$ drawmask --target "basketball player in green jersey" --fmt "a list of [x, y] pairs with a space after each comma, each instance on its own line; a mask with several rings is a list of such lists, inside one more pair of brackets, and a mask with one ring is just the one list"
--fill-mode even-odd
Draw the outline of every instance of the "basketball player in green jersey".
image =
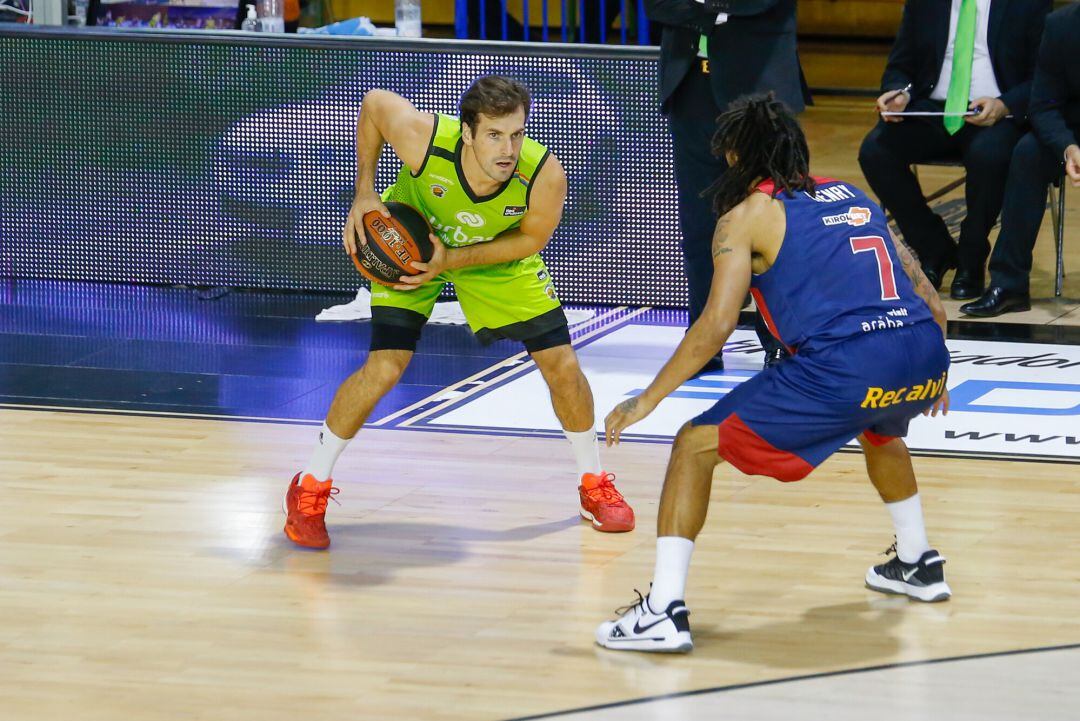
[[[545, 247], [561, 219], [568, 184], [561, 164], [546, 148], [524, 135], [531, 99], [526, 88], [510, 78], [489, 75], [476, 80], [460, 100], [460, 118], [420, 113], [407, 99], [385, 90], [371, 90], [364, 98], [358, 122], [356, 195], [343, 234], [345, 249], [353, 254], [362, 216], [372, 210], [390, 217], [383, 201], [402, 201], [421, 211], [436, 232], [431, 237], [435, 251], [429, 263], [413, 263], [421, 274], [402, 277], [395, 287], [373, 286], [371, 349], [363, 366], [337, 389], [310, 463], [291, 481], [286, 498], [286, 535], [301, 547], [324, 548], [330, 544], [324, 520], [332, 485], [331, 473], [337, 457], [360, 428], [377, 402], [397, 384], [411, 359], [424, 326], [445, 283], [452, 282], [470, 327], [482, 341], [505, 338], [522, 341], [548, 385], [554, 410], [570, 443], [578, 467], [580, 512], [598, 531], [632, 531], [635, 515], [600, 465], [592, 394], [570, 342], [568, 325], [549, 273], [538, 252]], [[373, 187], [377, 161], [386, 142], [404, 164], [394, 184], [380, 196]]]

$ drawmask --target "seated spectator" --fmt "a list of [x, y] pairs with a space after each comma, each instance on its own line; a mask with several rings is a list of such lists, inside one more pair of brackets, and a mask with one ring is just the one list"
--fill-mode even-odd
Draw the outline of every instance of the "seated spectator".
[[990, 318], [1006, 312], [1030, 309], [1029, 278], [1032, 265], [1032, 252], [1044, 214], [1048, 185], [1065, 172], [1074, 186], [1080, 186], [1080, 64], [1076, 58], [1076, 39], [1080, 37], [1080, 5], [1073, 4], [1051, 14], [1047, 19], [1031, 93], [1030, 117], [1034, 130], [1025, 135], [1013, 152], [1005, 194], [1001, 230], [990, 260], [990, 287], [980, 299], [961, 307], [962, 313]]
[[[906, 242], [919, 254], [925, 274], [937, 289], [949, 268], [958, 267], [951, 289], [953, 299], [978, 298], [984, 290], [985, 266], [990, 249], [988, 236], [1000, 212], [1011, 153], [1022, 133], [1042, 28], [1052, 2], [1044, 0], [907, 0], [900, 29], [883, 75], [882, 94], [877, 101], [878, 111], [931, 111], [948, 115], [904, 118], [885, 115], [864, 140], [859, 155], [860, 166], [874, 192], [896, 220]], [[966, 169], [966, 216], [962, 222], [958, 248], [944, 221], [929, 208], [910, 165], [955, 156], [961, 158]], [[957, 115], [971, 110], [978, 111], [971, 116]]]

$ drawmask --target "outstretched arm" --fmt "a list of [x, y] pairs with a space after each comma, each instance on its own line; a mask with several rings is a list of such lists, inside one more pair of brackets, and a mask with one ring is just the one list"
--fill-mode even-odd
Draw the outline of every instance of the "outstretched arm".
[[605, 419], [607, 445], [618, 444], [622, 430], [645, 417], [666, 397], [698, 372], [706, 362], [719, 352], [736, 327], [743, 301], [750, 286], [753, 236], [760, 201], [753, 196], [720, 218], [715, 228], [712, 245], [714, 273], [707, 304], [702, 314], [685, 335], [671, 358], [644, 392], [618, 405]]

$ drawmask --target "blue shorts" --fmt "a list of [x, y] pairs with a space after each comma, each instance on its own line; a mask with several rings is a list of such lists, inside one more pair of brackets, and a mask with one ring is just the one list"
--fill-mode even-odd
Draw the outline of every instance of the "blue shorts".
[[739, 385], [710, 409], [692, 420], [691, 425], [718, 425], [720, 456], [746, 474], [765, 475], [784, 481], [800, 480], [846, 443], [862, 433], [875, 446], [906, 435], [910, 420], [931, 406], [944, 390], [950, 360], [939, 326], [933, 323], [920, 323], [913, 326], [878, 330], [788, 358]]

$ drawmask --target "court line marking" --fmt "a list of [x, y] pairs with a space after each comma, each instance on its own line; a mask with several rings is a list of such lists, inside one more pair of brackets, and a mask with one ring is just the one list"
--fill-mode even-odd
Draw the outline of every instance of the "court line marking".
[[[456, 397], [447, 399], [441, 404], [422, 412], [400, 423], [397, 427], [411, 427], [415, 423], [434, 414], [440, 414], [448, 410], [453, 406], [466, 401], [470, 398], [484, 393], [536, 367], [535, 361], [529, 359], [488, 380], [481, 384], [473, 386]], [[575, 341], [575, 348], [582, 342], [589, 340], [623, 326], [629, 321], [649, 311], [652, 307], [642, 307], [628, 313], [614, 320], [611, 324], [599, 326], [580, 336]], [[439, 396], [445, 395], [445, 391], [434, 396], [437, 400]], [[528, 354], [524, 352], [515, 358]]]
[[[908, 448], [911, 457], [943, 459], [954, 459], [988, 461], [1011, 461], [1060, 465], [1080, 465], [1080, 457], [1070, 456], [1029, 455], [989, 451], [941, 451], [930, 449]], [[436, 422], [413, 426], [396, 426], [402, 430], [436, 432], [500, 437], [541, 438], [563, 438], [562, 431], [543, 429], [526, 430], [520, 429], [509, 429], [491, 426], [440, 425]], [[670, 445], [675, 437], [645, 436], [628, 437], [624, 435], [621, 442], [651, 445]], [[861, 449], [857, 446], [843, 446], [835, 453], [854, 454], [862, 454]]]
[[1080, 643], [1068, 644], [946, 657], [940, 658], [882, 664], [872, 666], [816, 673], [685, 691], [614, 702], [558, 711], [505, 719], [503, 721], [534, 721], [590, 712], [703, 695], [716, 694], [752, 688], [756, 688], [802, 681], [860, 674], [887, 670], [1000, 657], [1080, 649]]
[[[463, 386], [480, 382], [486, 376], [505, 366], [517, 367], [529, 352], [524, 350], [489, 366], [468, 377], [442, 389], [404, 408], [398, 410], [365, 425], [373, 427], [380, 427], [438, 400], [447, 393], [458, 390]], [[579, 325], [576, 329], [579, 331], [613, 317], [622, 311], [627, 309], [627, 306], [620, 306], [600, 314]]]
[[277, 423], [292, 425], [320, 425], [323, 420], [271, 417], [251, 416], [173, 411], [158, 411], [142, 409], [104, 408], [56, 405], [28, 404], [0, 402], [0, 409], [43, 411], [53, 411], [71, 413], [84, 413], [106, 415], [114, 415], [213, 420], [248, 422]]
[[[0, 402], [0, 410], [47, 411], [77, 414], [89, 414], [219, 421], [232, 422], [248, 422], [298, 426], [320, 426], [324, 419], [306, 419], [187, 413], [175, 411], [160, 411], [41, 405]], [[1080, 457], [1013, 454], [994, 452], [943, 452], [927, 450], [908, 449], [913, 457], [991, 461], [1012, 461], [1061, 465], [1080, 465]], [[412, 432], [433, 432], [483, 436], [521, 438], [562, 438], [561, 432], [544, 430], [518, 431], [496, 428], [452, 426], [441, 426], [430, 424], [413, 426], [388, 426], [374, 430], [404, 430]], [[633, 438], [624, 437], [623, 442], [659, 445], [669, 445], [674, 438], [649, 437]], [[853, 447], [842, 447], [837, 453], [861, 453], [860, 449]]]

